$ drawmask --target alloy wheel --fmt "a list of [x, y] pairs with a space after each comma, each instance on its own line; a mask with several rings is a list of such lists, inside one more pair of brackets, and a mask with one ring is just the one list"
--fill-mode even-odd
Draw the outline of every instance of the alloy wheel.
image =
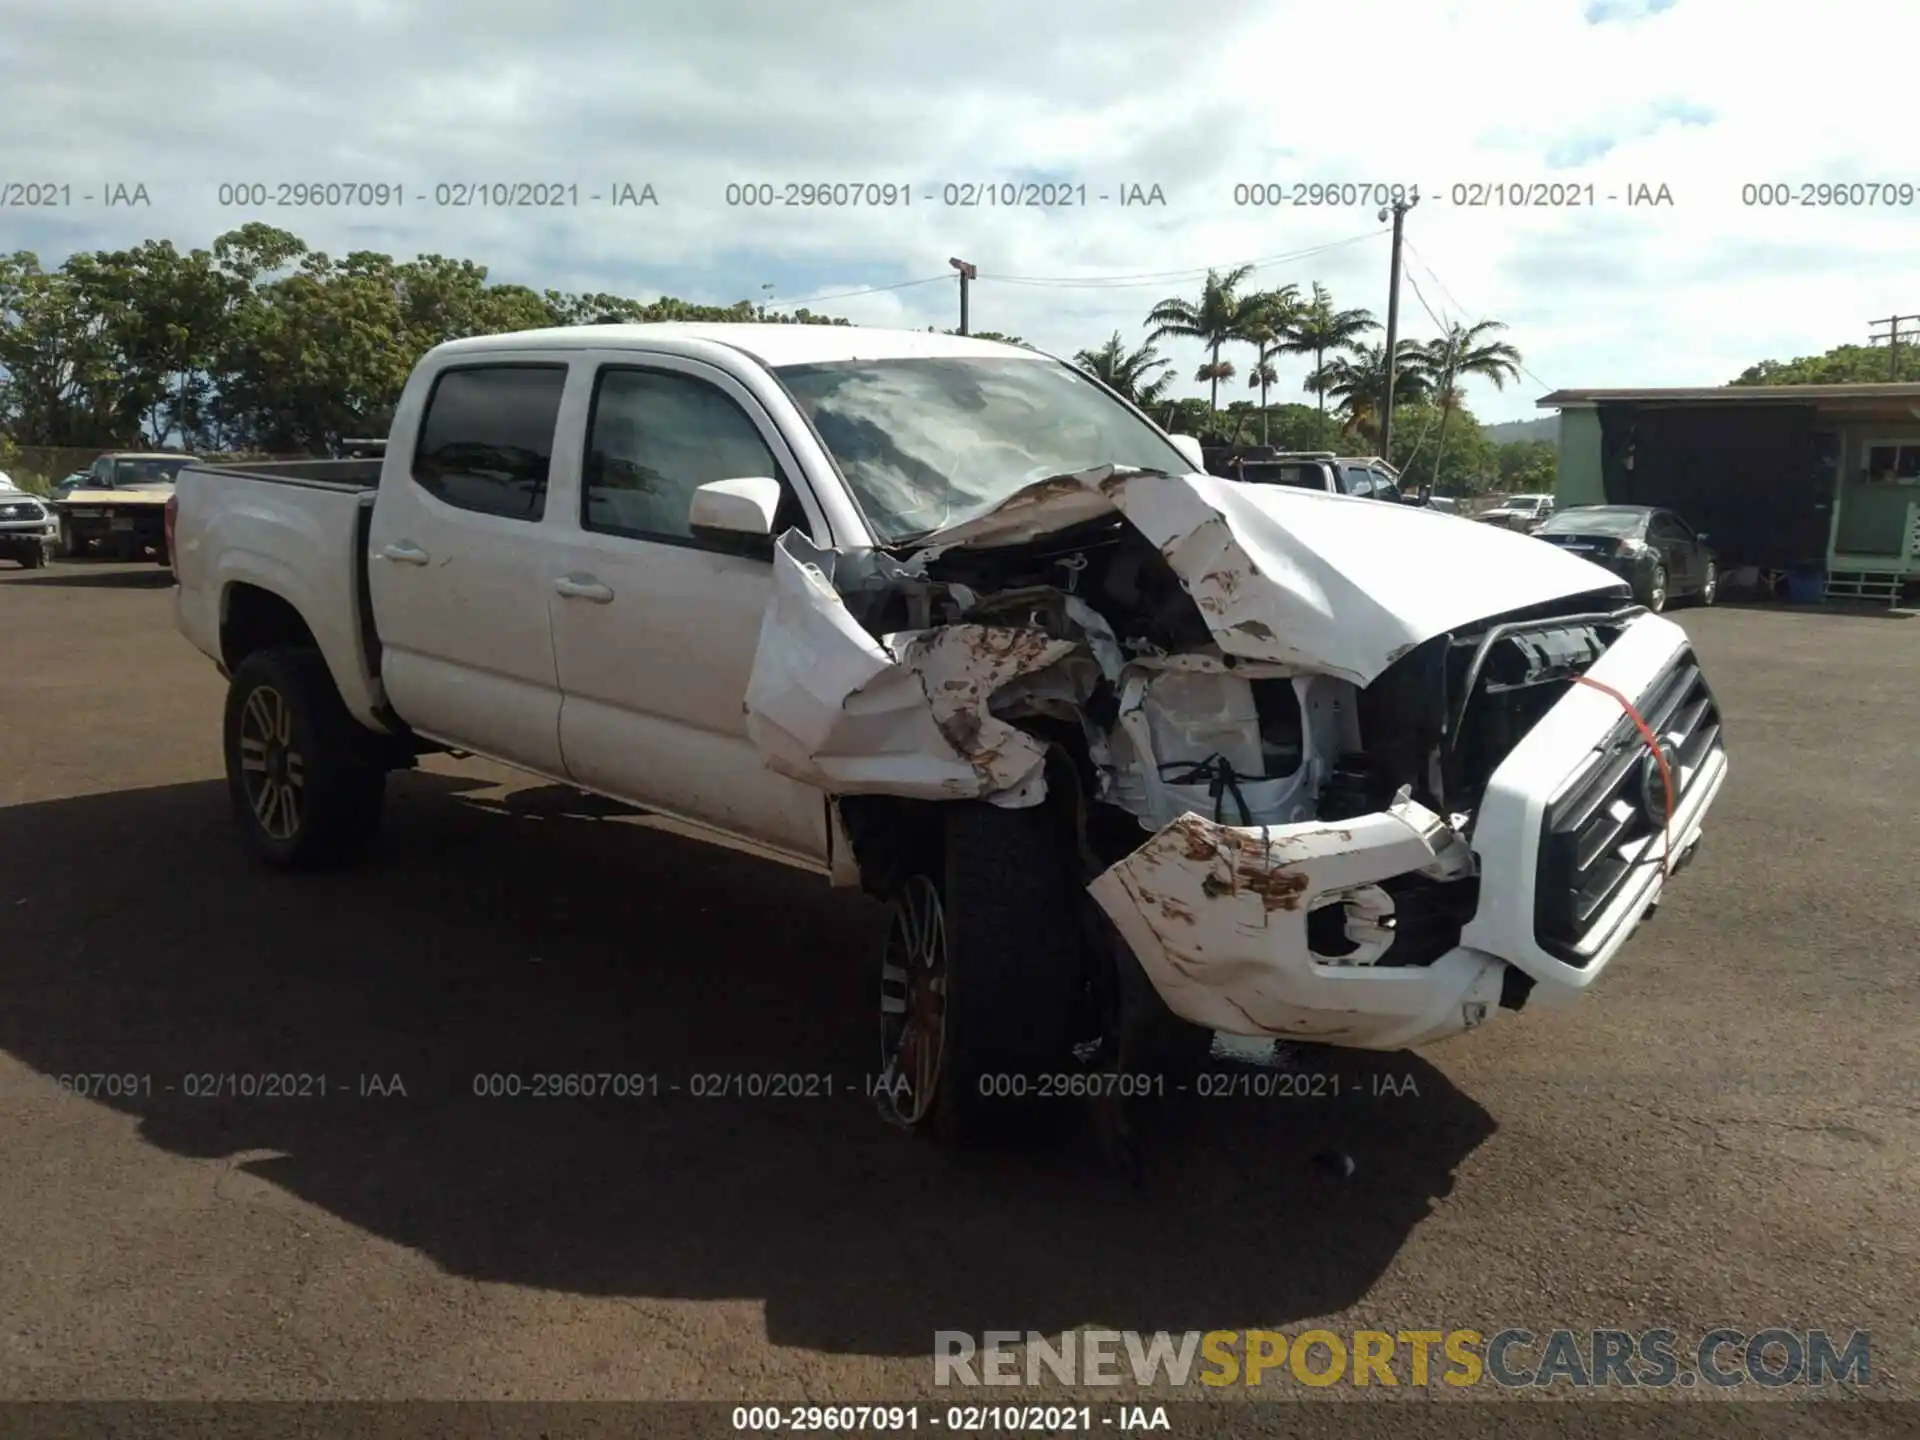
[[285, 842], [298, 834], [304, 815], [304, 759], [292, 743], [292, 708], [278, 690], [260, 685], [248, 694], [241, 714], [239, 744], [242, 776], [247, 798], [257, 823], [271, 839]]
[[879, 1097], [887, 1117], [904, 1126], [916, 1126], [931, 1112], [945, 1063], [947, 1002], [946, 928], [940, 892], [929, 878], [917, 874], [909, 879], [892, 904], [881, 969], [881, 1006], [882, 1076]]

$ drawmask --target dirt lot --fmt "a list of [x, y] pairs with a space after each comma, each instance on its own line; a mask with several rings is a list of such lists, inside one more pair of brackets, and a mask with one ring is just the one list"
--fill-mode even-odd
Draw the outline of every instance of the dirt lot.
[[[703, 848], [469, 762], [400, 777], [379, 853], [352, 874], [289, 880], [249, 868], [230, 829], [217, 749], [222, 681], [172, 630], [170, 595], [155, 567], [74, 564], [0, 581], [0, 1397], [880, 1398], [929, 1393], [935, 1329], [1477, 1328], [1871, 1329], [1873, 1389], [1911, 1395], [1920, 1095], [1915, 705], [1920, 622], [1762, 609], [1683, 613], [1727, 707], [1734, 770], [1698, 862], [1592, 998], [1568, 1013], [1523, 1015], [1424, 1055], [1296, 1060], [1345, 1077], [1343, 1098], [1200, 1101], [1169, 1117], [1138, 1190], [1103, 1174], [1087, 1141], [1062, 1152], [950, 1156], [889, 1131], [860, 1092], [873, 1036], [862, 970], [879, 911], [806, 877]], [[649, 1073], [683, 1093], [620, 1101], [478, 1098], [474, 1077], [556, 1071]], [[743, 1072], [830, 1075], [832, 1098], [691, 1098], [692, 1077]], [[225, 1075], [318, 1076], [327, 1092], [291, 1099], [189, 1098]], [[127, 1075], [138, 1094], [85, 1099], [50, 1091], [48, 1076]], [[1312, 1160], [1331, 1149], [1353, 1157], [1350, 1179]]]

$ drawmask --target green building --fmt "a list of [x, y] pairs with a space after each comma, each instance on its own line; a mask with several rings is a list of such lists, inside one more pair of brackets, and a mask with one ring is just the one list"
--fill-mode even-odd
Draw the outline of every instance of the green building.
[[1899, 383], [1650, 389], [1559, 390], [1540, 399], [1539, 407], [1559, 411], [1557, 500], [1560, 507], [1601, 503], [1655, 505], [1673, 509], [1709, 535], [1726, 571], [1752, 566], [1768, 577], [1814, 567], [1824, 572], [1829, 596], [1892, 598], [1920, 577], [1920, 382]]

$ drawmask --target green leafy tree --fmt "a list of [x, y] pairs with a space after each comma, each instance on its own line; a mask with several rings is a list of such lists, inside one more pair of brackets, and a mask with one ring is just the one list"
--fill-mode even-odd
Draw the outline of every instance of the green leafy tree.
[[1892, 372], [1893, 359], [1886, 346], [1841, 345], [1819, 356], [1801, 357], [1788, 361], [1764, 360], [1748, 368], [1729, 384], [1736, 386], [1870, 383], [1920, 380], [1920, 343], [1905, 339], [1898, 352], [1898, 377]]
[[213, 451], [324, 452], [347, 434], [383, 432], [413, 364], [431, 346], [459, 337], [554, 326], [661, 321], [750, 321], [846, 325], [849, 321], [800, 309], [774, 315], [746, 302], [708, 306], [665, 296], [647, 301], [601, 293], [578, 295], [493, 282], [484, 265], [435, 253], [404, 260], [369, 250], [334, 258], [273, 226], [251, 223], [219, 236], [207, 250], [178, 251], [169, 241], [149, 241], [125, 250], [75, 253], [51, 271], [31, 251], [0, 257], [0, 429], [25, 448], [157, 445], [176, 437], [188, 447]]
[[1173, 296], [1154, 305], [1144, 322], [1151, 328], [1146, 340], [1151, 344], [1167, 338], [1198, 338], [1208, 349], [1210, 360], [1197, 369], [1194, 379], [1210, 385], [1210, 407], [1217, 411], [1219, 381], [1232, 378], [1236, 371], [1232, 363], [1221, 359], [1221, 350], [1227, 344], [1246, 340], [1261, 313], [1261, 296], [1241, 293], [1240, 288], [1256, 267], [1245, 264], [1222, 274], [1209, 269], [1197, 302]]
[[1250, 314], [1244, 339], [1255, 347], [1257, 359], [1249, 378], [1249, 388], [1258, 389], [1261, 418], [1261, 444], [1269, 444], [1270, 430], [1267, 413], [1268, 391], [1279, 382], [1273, 361], [1284, 351], [1301, 310], [1297, 286], [1287, 285], [1251, 297]]
[[1281, 354], [1313, 355], [1313, 367], [1303, 388], [1318, 396], [1320, 414], [1324, 417], [1331, 384], [1326, 358], [1329, 353], [1352, 352], [1361, 342], [1361, 337], [1380, 328], [1368, 310], [1357, 308], [1341, 310], [1334, 307], [1329, 292], [1317, 282], [1312, 285], [1312, 297], [1298, 308], [1278, 349]]
[[1508, 380], [1518, 381], [1522, 356], [1511, 344], [1489, 338], [1507, 328], [1501, 322], [1486, 320], [1467, 327], [1454, 322], [1445, 335], [1426, 344], [1423, 371], [1440, 409], [1439, 432], [1436, 441], [1436, 469], [1445, 454], [1450, 419], [1462, 407], [1458, 381], [1471, 377], [1483, 378], [1502, 391]]
[[[1338, 356], [1327, 364], [1325, 393], [1337, 401], [1346, 432], [1376, 440], [1387, 391], [1385, 348], [1383, 344], [1357, 346], [1351, 355]], [[1396, 343], [1400, 363], [1394, 380], [1395, 409], [1425, 403], [1431, 395], [1431, 382], [1426, 371], [1427, 351], [1423, 343], [1406, 338]]]
[[1500, 489], [1510, 493], [1551, 493], [1556, 489], [1558, 452], [1556, 445], [1550, 441], [1537, 440], [1526, 442], [1514, 442], [1497, 446], [1496, 477]]
[[1100, 348], [1076, 352], [1074, 362], [1124, 397], [1149, 410], [1158, 404], [1172, 381], [1169, 362], [1161, 357], [1151, 341], [1132, 349], [1127, 347], [1120, 332], [1116, 330]]

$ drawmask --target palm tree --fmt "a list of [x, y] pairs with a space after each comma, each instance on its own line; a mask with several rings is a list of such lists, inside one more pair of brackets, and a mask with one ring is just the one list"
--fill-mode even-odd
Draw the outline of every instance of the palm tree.
[[1257, 353], [1256, 365], [1249, 377], [1249, 388], [1258, 389], [1260, 396], [1262, 445], [1269, 444], [1268, 390], [1279, 382], [1272, 361], [1281, 353], [1299, 311], [1298, 287], [1290, 284], [1249, 298], [1251, 310], [1244, 339], [1255, 346]]
[[1350, 351], [1356, 348], [1360, 336], [1380, 328], [1368, 310], [1360, 308], [1335, 311], [1329, 291], [1315, 281], [1311, 300], [1300, 308], [1279, 348], [1280, 354], [1313, 354], [1314, 366], [1303, 388], [1318, 395], [1320, 415], [1324, 421], [1329, 390], [1326, 357], [1329, 351]]
[[1490, 380], [1501, 391], [1508, 380], [1519, 380], [1521, 355], [1513, 345], [1498, 341], [1489, 341], [1483, 338], [1508, 327], [1500, 322], [1488, 320], [1467, 327], [1453, 322], [1446, 335], [1424, 347], [1423, 367], [1441, 414], [1433, 476], [1438, 480], [1450, 415], [1462, 402], [1455, 382], [1471, 375]]
[[1234, 367], [1219, 357], [1223, 345], [1244, 339], [1258, 312], [1260, 296], [1239, 294], [1239, 288], [1256, 267], [1242, 264], [1223, 275], [1209, 269], [1197, 304], [1174, 296], [1160, 302], [1152, 308], [1144, 323], [1153, 327], [1147, 338], [1149, 344], [1168, 337], [1200, 339], [1208, 348], [1211, 359], [1197, 370], [1194, 379], [1211, 383], [1210, 407], [1217, 412], [1219, 380], [1233, 377]]
[[1117, 329], [1098, 350], [1080, 350], [1074, 357], [1076, 363], [1124, 397], [1145, 408], [1157, 404], [1172, 381], [1172, 375], [1164, 373], [1172, 363], [1160, 357], [1151, 341], [1129, 352], [1120, 333]]
[[[1352, 356], [1339, 356], [1324, 367], [1325, 393], [1335, 397], [1346, 418], [1346, 429], [1364, 434], [1372, 434], [1384, 407], [1387, 385], [1384, 343], [1352, 347]], [[1399, 340], [1396, 347], [1401, 357], [1394, 383], [1395, 404], [1418, 403], [1430, 399], [1432, 388], [1426, 369], [1427, 347], [1417, 340]]]

